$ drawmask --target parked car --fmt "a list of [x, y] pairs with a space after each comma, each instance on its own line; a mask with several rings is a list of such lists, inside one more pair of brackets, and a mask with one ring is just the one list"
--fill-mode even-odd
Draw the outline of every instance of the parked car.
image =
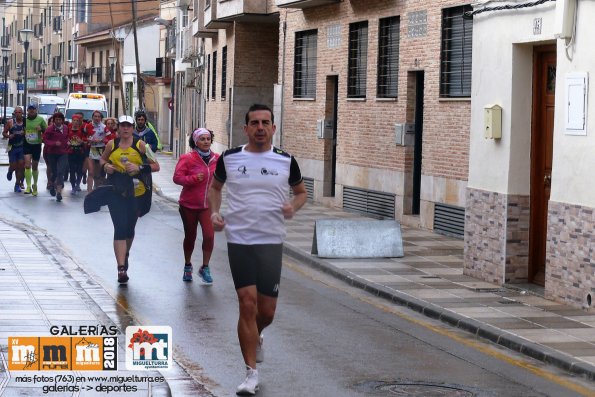
[[0, 107], [0, 113], [1, 117], [0, 118], [0, 122], [3, 126], [5, 123], [5, 119], [7, 118], [11, 118], [13, 115], [15, 108], [13, 107], [7, 106], [6, 109], [6, 114], [4, 114], [4, 106]]
[[65, 106], [66, 99], [55, 95], [42, 94], [29, 96], [29, 103], [37, 107], [38, 115], [42, 117], [46, 120], [56, 111], [56, 107], [61, 105]]

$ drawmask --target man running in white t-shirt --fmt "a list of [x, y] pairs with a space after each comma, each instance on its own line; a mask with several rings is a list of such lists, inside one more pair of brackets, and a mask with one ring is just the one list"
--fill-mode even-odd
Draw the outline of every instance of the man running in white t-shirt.
[[[272, 146], [272, 138], [276, 130], [273, 114], [268, 106], [255, 104], [247, 112], [244, 130], [249, 142], [245, 145], [227, 150], [219, 158], [208, 197], [214, 229], [219, 232], [225, 228], [228, 245], [229, 262], [239, 302], [238, 336], [242, 353], [247, 369], [246, 380], [237, 388], [237, 394], [254, 395], [258, 389], [258, 374], [255, 363], [262, 361], [262, 330], [271, 324], [275, 313], [280, 281], [282, 260], [282, 248], [286, 233], [284, 219], [291, 219], [307, 200], [307, 194], [297, 162], [291, 155]], [[219, 212], [222, 198], [221, 191], [224, 183], [227, 184], [227, 198], [228, 208], [224, 218]], [[288, 184], [295, 195], [289, 200], [288, 195]]]

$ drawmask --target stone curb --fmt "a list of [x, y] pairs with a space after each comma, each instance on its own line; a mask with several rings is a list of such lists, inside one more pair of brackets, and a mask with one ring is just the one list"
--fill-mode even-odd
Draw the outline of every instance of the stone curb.
[[309, 266], [322, 271], [339, 279], [354, 287], [359, 288], [376, 296], [413, 310], [430, 318], [439, 320], [449, 325], [473, 334], [481, 338], [532, 358], [555, 366], [574, 374], [585, 376], [588, 380], [595, 380], [595, 369], [587, 363], [581, 362], [547, 347], [524, 339], [487, 324], [462, 316], [430, 303], [398, 292], [381, 285], [365, 280], [337, 267], [322, 259], [305, 254], [299, 249], [286, 242], [284, 246], [284, 253], [293, 258]]

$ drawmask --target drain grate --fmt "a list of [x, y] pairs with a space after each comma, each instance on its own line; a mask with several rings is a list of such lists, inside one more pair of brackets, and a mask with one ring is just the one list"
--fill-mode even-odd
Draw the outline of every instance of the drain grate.
[[416, 396], [431, 397], [471, 397], [475, 396], [475, 393], [457, 387], [445, 386], [441, 386], [429, 384], [394, 384], [390, 385], [384, 385], [377, 388], [380, 391], [387, 391], [396, 396], [412, 397]]
[[359, 382], [356, 386], [359, 390], [373, 394], [408, 397], [474, 397], [478, 396], [478, 390], [472, 388], [454, 384], [449, 384], [411, 381], [388, 382], [380, 381]]

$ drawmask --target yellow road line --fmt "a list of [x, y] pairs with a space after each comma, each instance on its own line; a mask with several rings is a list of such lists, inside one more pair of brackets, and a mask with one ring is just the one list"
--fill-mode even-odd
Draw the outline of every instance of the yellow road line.
[[470, 340], [444, 328], [438, 327], [427, 322], [401, 312], [395, 309], [376, 302], [369, 298], [339, 288], [331, 285], [318, 278], [316, 278], [302, 269], [292, 262], [284, 260], [284, 264], [294, 271], [303, 275], [315, 281], [323, 283], [329, 287], [348, 294], [352, 297], [371, 305], [385, 312], [390, 313], [419, 326], [423, 327], [443, 336], [447, 337], [481, 352], [487, 355], [524, 369], [534, 374], [566, 388], [574, 392], [587, 397], [593, 397], [594, 391], [580, 385], [576, 384], [522, 360], [512, 358], [498, 351], [484, 342]]

